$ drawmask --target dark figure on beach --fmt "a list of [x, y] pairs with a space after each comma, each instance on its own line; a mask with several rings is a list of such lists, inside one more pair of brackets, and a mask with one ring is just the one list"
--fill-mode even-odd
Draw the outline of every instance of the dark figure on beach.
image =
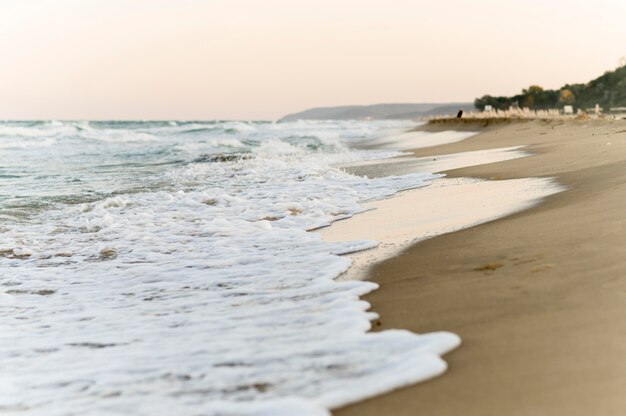
[[459, 118], [461, 118], [463, 114], [463, 110], [459, 110], [456, 117]]

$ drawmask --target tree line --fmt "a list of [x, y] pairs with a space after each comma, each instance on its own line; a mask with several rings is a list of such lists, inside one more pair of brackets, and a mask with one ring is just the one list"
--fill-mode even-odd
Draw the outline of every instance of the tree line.
[[474, 106], [482, 112], [489, 104], [493, 109], [506, 110], [512, 107], [525, 107], [534, 110], [560, 108], [567, 104], [575, 107], [584, 109], [591, 108], [598, 104], [606, 110], [612, 107], [626, 107], [626, 65], [622, 65], [613, 71], [607, 71], [601, 76], [585, 84], [567, 84], [557, 90], [545, 89], [538, 85], [533, 85], [524, 90], [519, 94], [510, 97], [486, 95], [475, 99]]

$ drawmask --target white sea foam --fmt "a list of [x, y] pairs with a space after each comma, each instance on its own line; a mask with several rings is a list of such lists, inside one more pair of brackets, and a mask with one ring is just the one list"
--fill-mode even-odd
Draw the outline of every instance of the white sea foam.
[[382, 137], [369, 141], [368, 145], [380, 148], [399, 150], [407, 150], [431, 147], [458, 142], [466, 139], [477, 134], [474, 132], [450, 131], [444, 131], [435, 133], [431, 133], [423, 131], [410, 131], [394, 135]]
[[[458, 336], [444, 332], [419, 335], [404, 331], [367, 332], [375, 315], [359, 297], [377, 287], [373, 282], [333, 280], [348, 268], [351, 260], [340, 255], [376, 246], [372, 240], [327, 243], [310, 230], [362, 211], [361, 202], [389, 196], [400, 190], [425, 186], [440, 175], [423, 173], [374, 179], [357, 177], [333, 168], [331, 164], [392, 154], [374, 151], [354, 152], [347, 149], [344, 141], [358, 141], [402, 124], [307, 122], [277, 124], [203, 123], [207, 128], [188, 138], [185, 123], [130, 126], [83, 124], [72, 137], [57, 136], [57, 156], [78, 167], [69, 173], [53, 170], [58, 163], [33, 167], [57, 173], [40, 181], [56, 181], [59, 175], [80, 179], [75, 189], [88, 203], [56, 203], [42, 210], [36, 192], [30, 216], [15, 222], [3, 222], [0, 246], [0, 312], [0, 368], [0, 408], [4, 413], [32, 415], [102, 414], [166, 415], [177, 414], [230, 415], [324, 415], [332, 408], [437, 375], [446, 370], [442, 355], [459, 344]], [[224, 163], [173, 163], [167, 158], [196, 160], [199, 150], [221, 152], [222, 143], [212, 148], [211, 143], [229, 132], [252, 157]], [[8, 171], [48, 159], [32, 153], [15, 153]], [[93, 186], [112, 188], [111, 181], [129, 184], [110, 197], [93, 198]], [[99, 135], [116, 128], [113, 140], [84, 141], [85, 133]], [[133, 133], [149, 134], [160, 139], [145, 145], [133, 139]], [[116, 164], [105, 164], [89, 155], [108, 161], [114, 152]], [[36, 186], [16, 179], [17, 186]], [[111, 177], [98, 178], [102, 168]], [[332, 138], [336, 131], [346, 139]]]
[[0, 137], [4, 137], [15, 138], [19, 137], [32, 138], [36, 138], [54, 136], [61, 134], [71, 134], [76, 132], [76, 128], [71, 125], [67, 125], [60, 123], [47, 123], [40, 126], [20, 126], [0, 125]]
[[[361, 251], [350, 255], [354, 265], [340, 278], [345, 279], [354, 279], [365, 274], [371, 265], [396, 255], [409, 245], [428, 238], [470, 227], [504, 217], [528, 208], [538, 203], [544, 198], [564, 190], [553, 178], [530, 178], [490, 181], [467, 178], [443, 178], [435, 181], [427, 187], [403, 193], [392, 198], [365, 204], [370, 210], [320, 231], [326, 241], [348, 241], [364, 238], [373, 238], [380, 242], [379, 246], [371, 250]], [[472, 160], [465, 158], [463, 154], [457, 154], [460, 160]]]
[[159, 138], [151, 134], [143, 132], [136, 132], [121, 130], [123, 131], [109, 130], [102, 130], [86, 129], [81, 132], [80, 135], [83, 139], [111, 142], [129, 143], [138, 142], [150, 142], [159, 141]]
[[8, 139], [0, 140], [0, 149], [4, 149], [8, 150], [15, 149], [27, 149], [32, 148], [47, 147], [56, 144], [57, 140], [53, 138], [46, 137], [33, 140], [26, 139], [22, 137], [18, 139]]

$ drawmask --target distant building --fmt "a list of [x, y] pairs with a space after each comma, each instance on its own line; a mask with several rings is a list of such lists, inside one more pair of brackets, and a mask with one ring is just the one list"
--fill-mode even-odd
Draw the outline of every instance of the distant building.
[[564, 115], [565, 114], [574, 114], [574, 111], [573, 106], [569, 105], [565, 105], [563, 108]]

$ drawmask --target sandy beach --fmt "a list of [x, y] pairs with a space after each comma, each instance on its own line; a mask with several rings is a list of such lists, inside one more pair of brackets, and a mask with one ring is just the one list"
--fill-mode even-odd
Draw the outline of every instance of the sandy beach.
[[[430, 131], [457, 129], [476, 130], [479, 134], [459, 142], [415, 150], [416, 157], [434, 157], [453, 153], [522, 146], [533, 155], [528, 157], [446, 171], [447, 177], [471, 177], [497, 181], [531, 177], [553, 177], [568, 190], [549, 197], [542, 204], [505, 218], [419, 242], [397, 256], [375, 266], [368, 277], [382, 286], [365, 298], [382, 318], [375, 324], [377, 329], [405, 328], [418, 333], [445, 330], [461, 335], [463, 345], [445, 357], [450, 369], [441, 377], [333, 412], [340, 415], [623, 415], [626, 408], [626, 273], [626, 213], [626, 120], [556, 120], [508, 122], [490, 125], [427, 125], [420, 128]], [[372, 165], [360, 168], [359, 173], [374, 176], [381, 166]], [[385, 175], [396, 168], [406, 170], [406, 164], [386, 165]]]

